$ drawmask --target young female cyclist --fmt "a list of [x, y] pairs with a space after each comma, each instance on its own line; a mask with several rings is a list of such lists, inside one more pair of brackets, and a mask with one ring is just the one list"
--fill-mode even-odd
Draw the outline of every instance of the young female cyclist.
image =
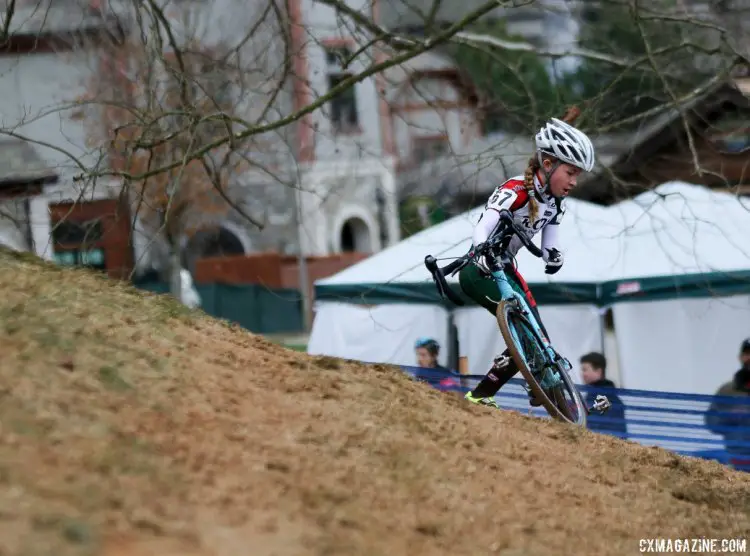
[[[562, 120], [553, 118], [543, 126], [535, 136], [536, 153], [530, 160], [524, 175], [510, 179], [495, 189], [489, 199], [473, 233], [473, 245], [477, 246], [491, 238], [497, 229], [501, 211], [510, 211], [517, 226], [530, 238], [541, 231], [543, 258], [546, 264], [545, 273], [554, 275], [563, 265], [563, 256], [559, 244], [558, 231], [564, 211], [563, 200], [575, 186], [581, 171], [591, 172], [594, 164], [594, 147], [586, 135], [570, 125], [580, 113], [577, 108], [572, 108]], [[459, 274], [459, 285], [466, 295], [495, 315], [499, 293], [484, 261], [480, 260], [464, 267]], [[507, 349], [495, 360], [491, 369], [480, 383], [464, 397], [471, 402], [498, 407], [493, 396], [516, 374], [517, 368]], [[538, 313], [535, 301], [524, 279], [516, 269], [512, 260], [522, 246], [520, 239], [515, 236], [509, 244], [505, 257], [501, 262], [513, 288], [525, 296], [543, 331], [547, 335]], [[531, 406], [537, 406], [541, 403], [529, 393]]]

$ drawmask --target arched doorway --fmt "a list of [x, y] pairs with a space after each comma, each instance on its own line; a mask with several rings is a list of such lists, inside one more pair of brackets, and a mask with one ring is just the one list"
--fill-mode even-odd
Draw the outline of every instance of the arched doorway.
[[357, 252], [368, 253], [372, 252], [372, 245], [371, 232], [366, 222], [359, 218], [355, 217], [351, 217], [343, 223], [340, 233], [340, 250], [343, 252]]
[[198, 231], [188, 240], [186, 247], [183, 251], [183, 264], [192, 274], [195, 270], [195, 264], [198, 259], [213, 257], [218, 257], [240, 255], [248, 253], [242, 240], [232, 231], [222, 226], [214, 228], [205, 228]]
[[233, 233], [222, 227], [221, 228], [200, 233], [205, 233], [203, 240], [203, 246], [201, 256], [205, 258], [238, 255], [245, 254], [245, 250], [243, 245], [239, 238]]

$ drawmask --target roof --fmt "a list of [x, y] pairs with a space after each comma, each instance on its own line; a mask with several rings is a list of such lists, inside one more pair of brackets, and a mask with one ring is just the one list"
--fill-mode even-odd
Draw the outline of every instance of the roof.
[[31, 183], [40, 181], [44, 183], [51, 183], [57, 181], [58, 175], [56, 171], [48, 166], [46, 162], [40, 157], [33, 144], [16, 138], [7, 138], [0, 140], [0, 187], [5, 186]]
[[608, 162], [600, 161], [601, 170], [582, 182], [573, 194], [577, 197], [585, 197], [588, 192], [605, 187], [611, 180], [611, 174], [624, 175], [636, 170], [644, 159], [648, 158], [656, 151], [674, 141], [683, 132], [681, 116], [684, 112], [691, 126], [695, 129], [705, 128], [710, 120], [714, 119], [717, 112], [727, 102], [736, 106], [750, 107], [750, 100], [742, 90], [746, 87], [743, 83], [724, 81], [707, 88], [703, 93], [694, 97], [680, 107], [671, 109], [651, 120], [629, 136], [629, 146], [623, 149]]

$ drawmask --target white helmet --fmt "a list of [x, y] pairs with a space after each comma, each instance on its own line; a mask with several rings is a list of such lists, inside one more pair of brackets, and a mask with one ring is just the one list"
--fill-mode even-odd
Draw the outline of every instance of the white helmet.
[[594, 164], [594, 148], [590, 140], [585, 134], [569, 124], [552, 117], [539, 131], [534, 138], [538, 152], [545, 153], [553, 156], [562, 162], [578, 167], [587, 172], [592, 171]]

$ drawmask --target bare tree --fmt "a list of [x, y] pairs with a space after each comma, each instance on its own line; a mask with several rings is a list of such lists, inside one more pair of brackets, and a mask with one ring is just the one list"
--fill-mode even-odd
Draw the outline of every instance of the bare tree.
[[[255, 9], [245, 3], [227, 2], [209, 6], [179, 5], [173, 10], [154, 2], [132, 2], [119, 13], [127, 30], [123, 41], [114, 41], [97, 50], [96, 67], [83, 102], [94, 108], [87, 124], [93, 143], [107, 146], [108, 172], [124, 177], [123, 196], [127, 196], [140, 229], [152, 242], [160, 238], [169, 250], [169, 273], [174, 293], [179, 296], [180, 255], [188, 238], [197, 231], [215, 224], [233, 211], [258, 228], [263, 228], [263, 214], [249, 214], [244, 207], [248, 179], [259, 174], [280, 181], [275, 169], [284, 167], [289, 160], [283, 131], [261, 133], [236, 141], [234, 129], [249, 121], [272, 121], [286, 100], [282, 95], [289, 72], [285, 41], [277, 41], [287, 23], [275, 3], [267, 2]], [[222, 27], [204, 24], [214, 18]], [[95, 176], [83, 174], [82, 179], [94, 181]], [[238, 17], [239, 12], [251, 14], [246, 18]]]
[[[550, 44], [496, 33], [478, 24], [493, 18], [511, 20], [518, 10], [558, 13], [561, 3], [493, 0], [458, 3], [394, 0], [359, 5], [341, 0], [318, 0], [314, 6], [332, 17], [300, 12], [298, 2], [290, 0], [218, 0], [211, 3], [157, 0], [122, 0], [105, 4], [94, 2], [89, 7], [117, 20], [123, 32], [98, 43], [86, 94], [64, 105], [85, 105], [90, 146], [101, 155], [91, 162], [61, 146], [42, 142], [6, 121], [1, 132], [65, 154], [76, 169], [80, 186], [91, 189], [103, 180], [116, 180], [132, 208], [136, 224], [150, 240], [167, 244], [172, 276], [179, 267], [180, 245], [198, 229], [233, 213], [260, 230], [269, 221], [262, 207], [265, 191], [248, 191], [253, 183], [274, 183], [277, 189], [300, 188], [299, 175], [321, 133], [314, 126], [312, 116], [326, 109], [332, 100], [366, 79], [386, 77], [377, 95], [387, 96], [389, 70], [403, 68], [422, 54], [439, 52], [450, 57], [458, 46], [519, 78], [516, 120], [526, 122], [525, 134], [552, 112], [541, 104], [523, 69], [527, 55], [543, 60], [572, 58], [609, 67], [614, 85], [635, 69], [649, 77], [647, 90], [632, 93], [656, 99], [649, 107], [625, 118], [603, 119], [596, 97], [585, 112], [588, 129], [595, 135], [628, 121], [638, 123], [676, 110], [687, 119], [683, 108], [710, 88], [711, 81], [692, 87], [677, 87], [692, 70], [684, 58], [702, 59], [702, 65], [716, 70], [713, 83], [726, 78], [747, 56], [733, 34], [742, 11], [725, 3], [700, 13], [675, 0], [649, 4], [632, 0], [603, 0], [595, 4], [603, 9], [624, 9], [641, 40], [641, 53], [634, 54], [605, 39], [592, 46]], [[330, 33], [348, 37], [355, 46], [340, 64], [348, 72], [332, 86], [320, 91], [311, 82], [314, 60], [306, 60], [300, 49], [320, 37], [320, 25], [330, 25]], [[501, 122], [510, 120], [506, 94], [489, 80], [483, 98], [487, 107], [500, 106]], [[20, 26], [18, 2], [10, 2], [2, 22], [7, 36]], [[659, 44], [658, 28], [670, 25], [680, 29]], [[450, 153], [456, 167], [466, 166], [468, 153]], [[563, 9], [565, 17], [580, 19], [580, 5]], [[495, 159], [503, 144], [489, 148], [486, 159]], [[43, 16], [50, 2], [40, 0], [35, 7]], [[90, 14], [79, 5], [80, 19]], [[88, 36], [75, 37], [85, 47]], [[679, 64], [673, 57], [682, 52]]]

